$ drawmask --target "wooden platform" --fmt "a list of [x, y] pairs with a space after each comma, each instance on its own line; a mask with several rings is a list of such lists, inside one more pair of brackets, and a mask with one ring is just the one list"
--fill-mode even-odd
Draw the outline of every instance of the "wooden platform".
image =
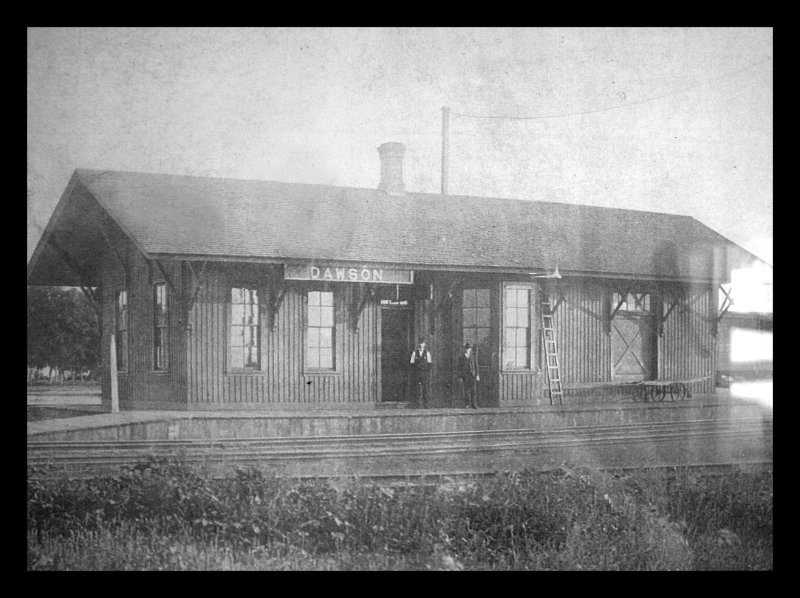
[[28, 423], [28, 464], [52, 464], [56, 470], [79, 476], [111, 471], [150, 455], [179, 456], [219, 476], [230, 472], [237, 466], [252, 466], [271, 474], [290, 477], [349, 476], [392, 477], [473, 473], [477, 474], [528, 467], [549, 468], [565, 462], [600, 468], [643, 466], [715, 464], [772, 461], [772, 414], [754, 404], [714, 397], [681, 404], [642, 404], [471, 410], [372, 410], [361, 413], [284, 414], [159, 412], [125, 412]]

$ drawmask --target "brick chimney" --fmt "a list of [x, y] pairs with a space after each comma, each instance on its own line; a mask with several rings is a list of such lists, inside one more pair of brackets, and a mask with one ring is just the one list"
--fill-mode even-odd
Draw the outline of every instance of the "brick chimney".
[[394, 142], [387, 142], [377, 148], [380, 156], [381, 164], [381, 178], [378, 189], [384, 191], [389, 194], [398, 195], [404, 194], [405, 190], [403, 181], [402, 170], [402, 163], [405, 147], [402, 143]]

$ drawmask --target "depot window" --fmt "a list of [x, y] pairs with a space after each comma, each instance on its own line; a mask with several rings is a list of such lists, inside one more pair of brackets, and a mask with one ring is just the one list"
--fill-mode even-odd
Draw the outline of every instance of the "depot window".
[[230, 342], [229, 365], [231, 369], [256, 370], [260, 369], [260, 325], [259, 294], [256, 289], [243, 287], [233, 287], [231, 291], [230, 322]]
[[479, 364], [487, 366], [490, 353], [490, 289], [463, 289], [462, 294], [462, 340], [464, 344], [468, 343], [475, 348]]
[[503, 329], [503, 361], [504, 369], [511, 370], [518, 370], [531, 369], [532, 359], [532, 311], [531, 300], [533, 293], [531, 287], [511, 286], [506, 286], [504, 290]]
[[116, 294], [115, 332], [116, 336], [115, 341], [116, 349], [117, 367], [118, 371], [127, 371], [128, 367], [128, 294], [126, 290], [121, 290]]
[[153, 360], [154, 370], [160, 371], [168, 369], [168, 320], [167, 289], [165, 283], [158, 283], [154, 285], [154, 318], [153, 341]]
[[311, 370], [335, 370], [335, 334], [334, 311], [334, 292], [322, 291], [308, 291], [307, 296], [306, 361], [306, 367]]

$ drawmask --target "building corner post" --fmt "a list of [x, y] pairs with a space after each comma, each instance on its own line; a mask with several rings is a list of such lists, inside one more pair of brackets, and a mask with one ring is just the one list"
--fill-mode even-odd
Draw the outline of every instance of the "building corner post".
[[111, 413], [119, 413], [118, 381], [118, 377], [116, 353], [115, 335], [114, 331], [111, 331], [110, 338], [110, 362], [111, 400]]

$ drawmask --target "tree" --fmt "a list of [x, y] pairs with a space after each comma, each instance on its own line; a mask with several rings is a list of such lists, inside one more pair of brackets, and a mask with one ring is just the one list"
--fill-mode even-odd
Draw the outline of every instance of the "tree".
[[64, 370], [96, 369], [99, 363], [100, 333], [98, 316], [88, 300], [79, 289], [68, 287], [29, 287], [27, 295], [27, 362], [29, 367], [40, 368], [49, 366], [56, 369], [62, 382]]

